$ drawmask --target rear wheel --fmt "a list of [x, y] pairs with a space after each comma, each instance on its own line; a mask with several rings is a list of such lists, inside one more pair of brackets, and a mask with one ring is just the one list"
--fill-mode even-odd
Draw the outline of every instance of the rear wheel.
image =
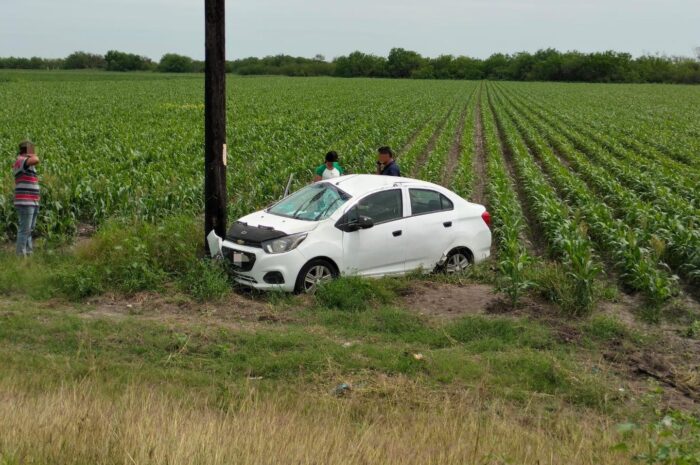
[[444, 272], [448, 274], [452, 274], [461, 273], [467, 270], [471, 264], [471, 255], [467, 249], [457, 249], [450, 252], [448, 255], [443, 268]]
[[301, 270], [297, 278], [295, 286], [295, 292], [302, 293], [313, 294], [320, 285], [337, 277], [338, 274], [333, 264], [329, 261], [325, 259], [314, 259], [307, 263]]

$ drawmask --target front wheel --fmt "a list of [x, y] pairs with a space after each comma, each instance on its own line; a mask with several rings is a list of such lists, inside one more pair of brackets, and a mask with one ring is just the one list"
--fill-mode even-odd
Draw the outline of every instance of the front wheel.
[[334, 266], [330, 261], [323, 259], [314, 259], [307, 263], [301, 270], [297, 278], [295, 286], [295, 292], [300, 293], [313, 294], [320, 285], [337, 277], [338, 274]]
[[445, 273], [450, 274], [462, 273], [468, 269], [471, 264], [471, 259], [470, 255], [468, 251], [463, 249], [458, 249], [450, 252], [448, 255], [443, 268]]

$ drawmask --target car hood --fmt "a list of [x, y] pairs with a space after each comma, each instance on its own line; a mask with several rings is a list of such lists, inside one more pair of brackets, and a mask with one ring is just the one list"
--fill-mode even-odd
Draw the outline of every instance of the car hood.
[[318, 222], [298, 220], [271, 214], [264, 211], [259, 211], [240, 218], [232, 225], [227, 234], [226, 239], [240, 244], [253, 245], [258, 245], [265, 241], [297, 233], [309, 232], [317, 227]]

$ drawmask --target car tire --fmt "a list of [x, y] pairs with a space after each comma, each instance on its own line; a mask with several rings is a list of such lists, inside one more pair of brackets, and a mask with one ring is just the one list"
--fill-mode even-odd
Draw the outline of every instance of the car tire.
[[454, 249], [448, 253], [447, 257], [442, 267], [442, 271], [446, 274], [455, 274], [465, 272], [472, 264], [472, 256], [469, 250], [464, 248], [460, 248], [458, 249]]
[[310, 261], [305, 265], [301, 269], [296, 280], [295, 287], [295, 292], [299, 294], [305, 293], [308, 294], [314, 294], [319, 284], [329, 281], [338, 277], [338, 272], [334, 264], [330, 260], [319, 258]]

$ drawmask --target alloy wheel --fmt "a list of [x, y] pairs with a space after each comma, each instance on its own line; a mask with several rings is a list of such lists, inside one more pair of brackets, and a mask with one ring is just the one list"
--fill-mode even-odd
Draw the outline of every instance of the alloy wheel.
[[468, 257], [463, 253], [459, 252], [452, 255], [448, 258], [447, 263], [445, 269], [448, 274], [452, 274], [461, 272], [467, 269], [470, 265]]
[[315, 265], [308, 270], [304, 279], [304, 291], [307, 293], [314, 293], [316, 290], [319, 284], [330, 281], [333, 277], [332, 271], [327, 266], [321, 265]]

